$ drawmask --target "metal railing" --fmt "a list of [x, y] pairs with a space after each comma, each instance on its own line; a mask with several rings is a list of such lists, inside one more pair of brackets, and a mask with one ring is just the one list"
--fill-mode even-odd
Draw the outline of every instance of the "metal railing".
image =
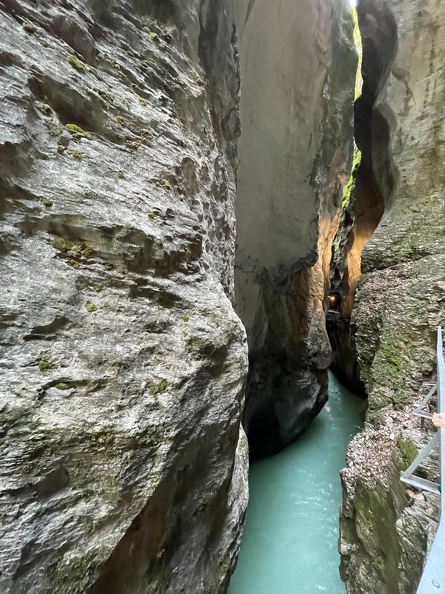
[[[416, 459], [405, 472], [401, 473], [401, 480], [420, 489], [425, 489], [441, 495], [441, 509], [438, 528], [426, 562], [416, 594], [436, 594], [445, 593], [445, 523], [442, 512], [445, 504], [445, 491], [444, 487], [445, 469], [445, 428], [438, 428], [437, 433], [419, 454]], [[431, 419], [432, 414], [426, 410], [429, 401], [437, 390], [438, 411], [445, 414], [445, 366], [443, 350], [442, 328], [439, 326], [437, 336], [437, 385], [432, 386], [428, 394], [414, 410], [415, 414], [421, 417]], [[414, 475], [415, 470], [426, 456], [430, 453], [437, 443], [439, 444], [439, 459], [440, 485]]]

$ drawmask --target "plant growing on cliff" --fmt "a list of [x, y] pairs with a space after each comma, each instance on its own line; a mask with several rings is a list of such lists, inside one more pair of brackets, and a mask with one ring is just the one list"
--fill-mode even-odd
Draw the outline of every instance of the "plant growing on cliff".
[[362, 154], [360, 150], [354, 145], [354, 153], [351, 174], [347, 183], [343, 191], [342, 209], [345, 209], [349, 206], [351, 198], [351, 194], [355, 186], [355, 180], [356, 172], [361, 162]]
[[53, 204], [52, 200], [45, 196], [43, 196], [40, 198], [40, 202], [44, 207], [48, 208], [52, 206]]
[[81, 262], [88, 259], [94, 251], [81, 242], [68, 241], [61, 237], [55, 237], [52, 242], [52, 247], [58, 251], [66, 260], [67, 263], [74, 268], [79, 268]]
[[97, 306], [91, 301], [87, 301], [85, 304], [85, 309], [90, 313], [92, 313], [96, 311], [97, 310]]
[[74, 68], [79, 71], [84, 72], [89, 71], [90, 69], [88, 65], [84, 62], [72, 54], [70, 54], [67, 59], [68, 63]]
[[53, 368], [53, 363], [47, 360], [43, 359], [42, 358], [39, 362], [38, 367], [39, 365], [39, 370], [43, 372], [49, 370]]
[[79, 126], [75, 124], [66, 124], [65, 128], [66, 128], [71, 135], [74, 140], [80, 140], [81, 138], [92, 139], [92, 135], [91, 133], [84, 130]]

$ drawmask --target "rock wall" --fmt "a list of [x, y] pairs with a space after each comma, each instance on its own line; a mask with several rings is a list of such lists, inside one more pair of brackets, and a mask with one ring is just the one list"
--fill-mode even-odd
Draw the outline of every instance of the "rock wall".
[[[350, 182], [350, 194], [344, 207], [340, 220], [339, 229], [334, 241], [334, 251], [331, 266], [331, 291], [339, 303], [339, 312], [334, 315], [328, 314], [328, 333], [333, 349], [333, 357], [331, 368], [343, 383], [359, 396], [366, 397], [366, 391], [360, 373], [355, 342], [355, 326], [351, 322], [357, 286], [361, 273], [361, 258], [363, 250], [379, 223], [383, 214], [384, 206], [382, 196], [374, 177], [367, 152], [363, 158], [361, 152], [357, 152], [356, 157], [358, 162]], [[358, 99], [356, 113], [360, 114], [363, 107], [362, 99]], [[369, 122], [373, 118], [369, 110]]]
[[0, 6], [0, 156], [1, 384], [0, 591], [6, 594], [119, 594], [185, 592], [214, 594], [225, 590], [238, 546], [247, 499], [247, 444], [239, 425], [247, 367], [246, 334], [232, 307], [235, 227], [234, 207], [239, 78], [233, 8], [231, 0], [77, 0], [4, 0]]
[[[437, 498], [424, 492], [414, 493], [399, 482], [399, 471], [405, 469], [429, 435], [413, 419], [411, 409], [423, 379], [434, 380], [436, 326], [445, 322], [445, 308], [443, 302], [445, 254], [445, 211], [443, 162], [445, 157], [445, 123], [443, 109], [445, 98], [445, 58], [441, 49], [445, 40], [445, 23], [442, 4], [435, 0], [420, 1], [394, 0], [360, 0], [358, 4], [359, 21], [364, 47], [363, 65], [364, 91], [362, 102], [372, 102], [371, 111], [359, 110], [357, 140], [378, 187], [385, 208], [382, 220], [364, 249], [361, 264], [362, 271], [351, 321], [361, 374], [369, 397], [366, 430], [351, 444], [347, 469], [343, 472], [344, 498], [342, 510], [342, 570], [348, 592], [414, 594], [421, 571], [425, 551], [437, 518]], [[434, 458], [430, 467], [422, 472], [434, 474]]]
[[274, 452], [295, 439], [319, 411], [327, 399], [327, 374], [331, 353], [325, 327], [324, 304], [327, 290], [332, 238], [335, 232], [343, 185], [347, 181], [351, 158], [353, 83], [357, 59], [352, 40], [353, 29], [349, 3], [342, 0], [313, 2], [309, 0], [271, 2], [267, 0], [241, 0], [236, 6], [241, 65], [241, 113], [242, 131], [239, 147], [238, 193], [237, 208], [236, 307], [247, 330], [250, 358], [250, 367], [244, 424], [248, 434], [252, 455], [259, 456]]

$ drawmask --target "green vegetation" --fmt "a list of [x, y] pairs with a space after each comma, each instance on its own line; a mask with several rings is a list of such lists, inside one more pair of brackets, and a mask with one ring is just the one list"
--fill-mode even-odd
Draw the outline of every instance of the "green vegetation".
[[106, 432], [99, 434], [96, 439], [96, 442], [100, 445], [106, 446], [110, 446], [114, 444], [115, 440], [115, 434], [110, 432]]
[[74, 55], [70, 54], [67, 59], [68, 62], [72, 67], [81, 72], [85, 72], [90, 70], [89, 66]]
[[84, 130], [79, 126], [75, 124], [66, 124], [65, 128], [69, 131], [74, 140], [78, 140], [82, 138], [91, 139], [92, 139], [92, 135], [91, 133]]
[[164, 178], [163, 178], [159, 180], [159, 184], [161, 188], [165, 190], [167, 192], [171, 192], [172, 189], [172, 185], [170, 181]]
[[401, 460], [401, 466], [408, 468], [412, 463], [415, 459], [418, 453], [418, 450], [416, 446], [411, 440], [407, 439], [399, 438], [397, 445]]
[[59, 390], [61, 390], [63, 391], [71, 389], [72, 386], [69, 384], [65, 382], [58, 382], [54, 387]]
[[40, 371], [46, 371], [51, 369], [54, 367], [53, 363], [47, 360], [43, 359], [41, 361], [40, 359], [38, 366]]
[[42, 196], [40, 199], [40, 202], [43, 206], [48, 208], [53, 206], [53, 202], [47, 197], [46, 196]]
[[52, 246], [65, 258], [68, 264], [74, 268], [78, 269], [82, 261], [87, 259], [92, 255], [93, 251], [92, 249], [88, 247], [82, 242], [68, 241], [61, 237], [56, 237], [52, 242]]
[[398, 571], [398, 564], [400, 559], [401, 551], [399, 540], [395, 527], [396, 525], [397, 515], [391, 495], [387, 488], [380, 482], [373, 484], [364, 484], [361, 479], [357, 479], [354, 502], [356, 513], [356, 526], [358, 538], [372, 560], [372, 568], [384, 583], [397, 583]]
[[168, 382], [164, 379], [165, 380], [161, 380], [158, 384], [152, 385], [149, 392], [156, 402], [158, 401], [158, 395], [166, 390], [168, 386]]
[[84, 557], [73, 559], [67, 562], [62, 559], [59, 563], [51, 568], [49, 574], [50, 578], [50, 582], [44, 594], [76, 594], [86, 590], [93, 577], [95, 571], [100, 562], [97, 558], [97, 554], [93, 552], [84, 554]]
[[91, 301], [87, 301], [85, 304], [85, 306], [86, 310], [90, 313], [94, 312], [97, 310], [97, 306]]
[[127, 138], [125, 141], [126, 146], [131, 150], [135, 151], [141, 146], [142, 142], [140, 139], [135, 139]]
[[344, 209], [348, 207], [350, 203], [351, 197], [351, 193], [353, 192], [355, 185], [355, 178], [356, 172], [361, 162], [362, 154], [354, 145], [354, 153], [351, 174], [347, 183], [343, 190], [343, 194], [342, 207]]
[[40, 106], [41, 110], [47, 115], [50, 115], [52, 111], [51, 107], [50, 105], [46, 103], [42, 103]]

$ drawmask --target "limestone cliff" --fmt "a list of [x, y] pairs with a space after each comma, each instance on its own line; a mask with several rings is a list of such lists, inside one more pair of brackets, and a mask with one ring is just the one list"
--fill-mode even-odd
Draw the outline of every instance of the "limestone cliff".
[[443, 299], [445, 259], [445, 212], [443, 163], [445, 156], [445, 129], [443, 107], [445, 100], [445, 57], [442, 50], [445, 39], [445, 24], [442, 4], [435, 0], [417, 1], [397, 0], [360, 0], [358, 4], [359, 23], [363, 39], [363, 96], [357, 105], [356, 138], [362, 150], [370, 187], [375, 187], [374, 202], [361, 195], [363, 214], [365, 220], [367, 204], [371, 213], [378, 192], [383, 208], [383, 217], [363, 251], [361, 264], [362, 272], [351, 322], [361, 375], [369, 397], [368, 423], [363, 434], [355, 439], [350, 449], [348, 468], [343, 472], [344, 498], [342, 513], [342, 569], [348, 593], [366, 592], [370, 594], [385, 592], [409, 594], [415, 592], [429, 536], [437, 516], [437, 502], [433, 496], [408, 490], [399, 482], [399, 471], [405, 468], [427, 436], [412, 418], [411, 407], [423, 378], [433, 378], [435, 355], [435, 329], [445, 318]]
[[353, 84], [357, 59], [352, 40], [352, 24], [349, 2], [341, 0], [313, 2], [309, 0], [274, 2], [267, 0], [242, 0], [238, 3], [237, 18], [241, 65], [241, 113], [242, 133], [239, 146], [238, 194], [237, 207], [236, 307], [247, 330], [250, 360], [246, 410], [244, 420], [253, 456], [258, 456], [274, 452], [295, 439], [322, 407], [327, 397], [327, 370], [331, 354], [325, 327], [324, 304], [327, 290], [332, 238], [335, 232], [343, 185], [347, 179], [351, 160]]
[[239, 426], [247, 364], [245, 333], [233, 310], [234, 206], [239, 80], [233, 8], [230, 0], [76, 0], [3, 0], [0, 4], [0, 188], [1, 239], [0, 244], [1, 382], [0, 591], [5, 594], [116, 594], [188, 592], [213, 594], [224, 591], [238, 545], [247, 497], [247, 447]]

